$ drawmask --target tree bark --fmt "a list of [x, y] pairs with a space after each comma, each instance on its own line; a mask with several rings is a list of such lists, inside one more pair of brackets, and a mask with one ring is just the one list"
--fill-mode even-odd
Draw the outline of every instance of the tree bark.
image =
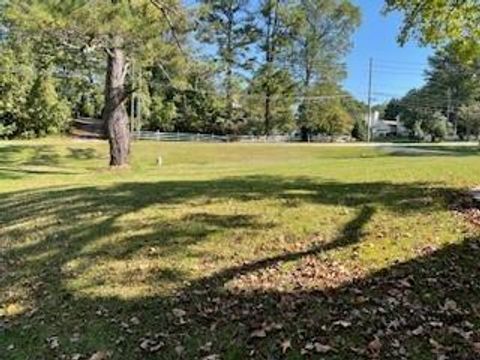
[[126, 58], [123, 50], [119, 47], [115, 47], [107, 50], [107, 69], [105, 89], [105, 105], [103, 115], [103, 119], [106, 127], [110, 148], [110, 166], [117, 167], [127, 165], [130, 148], [130, 143], [128, 125], [128, 116], [124, 105], [127, 95], [125, 88], [125, 80], [127, 68], [126, 63]]
[[230, 124], [233, 128], [233, 93], [232, 84], [234, 60], [234, 53], [232, 37], [233, 37], [234, 13], [232, 8], [233, 2], [231, 2], [229, 8], [227, 12], [227, 42], [226, 46], [227, 50], [227, 60], [226, 83], [227, 111], [227, 117]]

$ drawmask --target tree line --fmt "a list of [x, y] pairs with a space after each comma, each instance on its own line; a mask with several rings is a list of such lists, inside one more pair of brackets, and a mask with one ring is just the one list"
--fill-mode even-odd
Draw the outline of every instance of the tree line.
[[403, 98], [390, 100], [384, 110], [384, 118], [389, 119], [395, 119], [399, 116], [401, 121], [409, 131], [411, 137], [420, 140], [429, 139], [433, 141], [441, 140], [449, 136], [457, 136], [464, 140], [480, 137], [480, 84], [478, 80], [479, 66], [478, 60], [470, 61], [465, 61], [459, 49], [455, 43], [450, 43], [438, 49], [429, 59], [428, 67], [425, 73], [425, 84], [420, 88], [410, 90]]
[[[0, 90], [0, 136], [34, 137], [67, 131], [74, 116], [102, 117], [112, 150], [111, 165], [125, 163], [129, 150], [128, 131], [131, 126], [152, 130], [205, 132], [223, 134], [247, 134], [268, 135], [298, 131], [306, 138], [313, 134], [335, 135], [365, 132], [361, 125], [365, 106], [340, 87], [345, 74], [344, 58], [351, 46], [351, 38], [361, 21], [360, 9], [349, 0], [201, 0], [189, 8], [174, 0], [115, 0], [105, 1], [12, 0], [0, 3]], [[129, 116], [141, 121], [129, 125]]]

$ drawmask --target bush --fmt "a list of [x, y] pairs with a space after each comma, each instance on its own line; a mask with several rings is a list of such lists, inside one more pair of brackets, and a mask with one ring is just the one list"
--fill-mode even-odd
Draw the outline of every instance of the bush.
[[55, 134], [63, 132], [67, 130], [71, 116], [71, 110], [66, 101], [62, 101], [58, 96], [52, 79], [47, 75], [44, 74], [37, 77], [27, 98], [25, 115], [23, 117], [19, 125], [19, 133], [23, 136], [44, 136], [50, 134]]
[[351, 135], [354, 138], [359, 141], [366, 141], [368, 138], [368, 130], [366, 122], [358, 119], [354, 122], [354, 124]]
[[7, 138], [14, 134], [16, 130], [16, 125], [14, 124], [7, 125], [3, 124], [0, 123], [0, 138]]

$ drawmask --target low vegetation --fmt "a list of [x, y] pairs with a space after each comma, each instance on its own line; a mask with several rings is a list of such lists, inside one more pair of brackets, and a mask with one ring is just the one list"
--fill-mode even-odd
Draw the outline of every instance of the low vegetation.
[[[166, 359], [325, 358], [329, 359], [398, 358], [430, 359], [440, 357], [471, 359], [478, 355], [480, 337], [478, 259], [480, 243], [474, 226], [459, 213], [459, 194], [479, 181], [473, 170], [480, 165], [477, 148], [444, 148], [439, 151], [393, 152], [375, 148], [342, 146], [135, 143], [131, 170], [106, 170], [107, 145], [103, 143], [52, 139], [33, 142], [0, 142], [0, 352], [2, 359]], [[156, 166], [158, 155], [163, 157], [163, 167]]]

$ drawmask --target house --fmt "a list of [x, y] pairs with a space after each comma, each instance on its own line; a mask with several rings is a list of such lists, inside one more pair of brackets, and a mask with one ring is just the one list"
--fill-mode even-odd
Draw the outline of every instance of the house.
[[[410, 133], [400, 121], [400, 116], [395, 120], [390, 120], [380, 119], [380, 115], [378, 111], [375, 111], [372, 115], [371, 127], [371, 131], [373, 138], [391, 137], [402, 136], [406, 136]], [[368, 124], [368, 114], [366, 120]]]

